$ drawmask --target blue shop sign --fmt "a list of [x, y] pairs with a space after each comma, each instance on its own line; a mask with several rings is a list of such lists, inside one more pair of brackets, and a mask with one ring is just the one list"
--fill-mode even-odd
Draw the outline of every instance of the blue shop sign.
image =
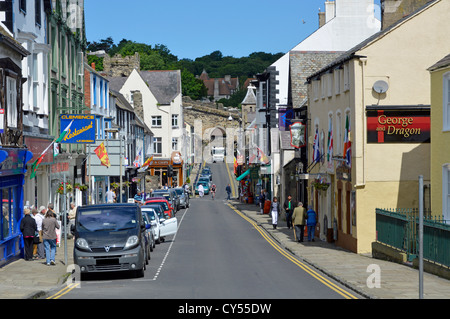
[[60, 116], [60, 127], [61, 133], [66, 129], [69, 124], [73, 121], [67, 133], [61, 142], [61, 143], [66, 144], [94, 144], [95, 142], [96, 132], [95, 115], [87, 114], [64, 114]]
[[7, 176], [19, 174], [24, 174], [26, 171], [26, 164], [32, 159], [33, 155], [31, 152], [26, 149], [18, 149], [4, 148], [0, 148], [0, 176]]

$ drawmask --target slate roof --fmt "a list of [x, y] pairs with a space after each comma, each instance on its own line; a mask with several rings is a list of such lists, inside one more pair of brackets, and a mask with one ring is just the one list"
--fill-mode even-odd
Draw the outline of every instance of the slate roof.
[[448, 67], [450, 66], [450, 54], [448, 54], [448, 55], [439, 61], [429, 68], [427, 69], [430, 71], [434, 71], [441, 68]]
[[326, 66], [320, 70], [310, 75], [307, 79], [308, 83], [312, 79], [329, 70], [351, 59], [359, 57], [356, 53], [364, 48], [369, 45], [376, 40], [383, 37], [383, 36], [391, 31], [404, 22], [408, 20], [418, 13], [435, 4], [443, 0], [431, 0], [420, 8], [408, 15], [399, 20], [388, 27], [380, 31], [369, 37], [360, 43], [343, 54], [330, 64]]
[[164, 105], [170, 105], [173, 100], [179, 95], [181, 94], [181, 74], [180, 70], [165, 70], [163, 71], [141, 71], [139, 72], [144, 81], [147, 83], [151, 91], [157, 100], [159, 104]]

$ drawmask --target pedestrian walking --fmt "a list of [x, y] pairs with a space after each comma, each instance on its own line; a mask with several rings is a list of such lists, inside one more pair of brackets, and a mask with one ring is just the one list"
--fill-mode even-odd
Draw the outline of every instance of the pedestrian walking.
[[308, 237], [308, 241], [314, 241], [315, 229], [315, 227], [317, 222], [316, 213], [311, 206], [308, 207], [307, 215], [307, 219], [306, 224], [307, 222]]
[[71, 203], [70, 206], [69, 215], [68, 213], [69, 225], [69, 233], [71, 233], [72, 226], [76, 223], [75, 222], [77, 207], [76, 208], [75, 203]]
[[34, 238], [37, 231], [37, 227], [35, 219], [31, 216], [31, 212], [29, 208], [24, 208], [24, 216], [21, 221], [20, 226], [20, 231], [22, 232], [24, 244], [24, 259], [28, 261], [33, 260], [33, 250]]
[[42, 224], [43, 238], [45, 248], [46, 258], [46, 265], [55, 265], [56, 241], [57, 237], [56, 230], [60, 228], [59, 224], [53, 214], [49, 209], [46, 214]]
[[204, 195], [204, 189], [202, 184], [201, 183], [198, 187], [199, 196], [202, 198]]
[[281, 212], [279, 203], [277, 197], [274, 197], [273, 200], [272, 205], [271, 203], [270, 215], [272, 219], [273, 230], [277, 228], [278, 218]]
[[[265, 189], [262, 189], [261, 192], [259, 200], [260, 209], [260, 213], [258, 214], [264, 214], [264, 207], [266, 199]], [[280, 212], [279, 210], [278, 212]]]
[[33, 243], [33, 259], [37, 259], [37, 247], [40, 241], [39, 234], [39, 232], [37, 224], [38, 221], [37, 220], [39, 213], [37, 209], [36, 209], [33, 204], [30, 208], [31, 210], [31, 215], [34, 220], [35, 220], [37, 228], [36, 229], [35, 235]]
[[231, 196], [231, 187], [229, 183], [226, 188], [227, 196], [227, 200], [230, 200], [231, 199], [230, 194]]
[[306, 210], [303, 206], [303, 202], [299, 202], [297, 207], [294, 209], [292, 217], [292, 221], [294, 228], [296, 236], [296, 238], [295, 238], [297, 242], [303, 242], [304, 238], [304, 229], [306, 218]]
[[288, 195], [288, 197], [284, 204], [284, 207], [286, 215], [286, 221], [288, 229], [290, 229], [292, 226], [292, 216], [294, 208], [294, 204], [292, 200], [292, 196], [290, 195]]
[[53, 217], [57, 218], [57, 215], [54, 211], [54, 205], [51, 203], [49, 203], [47, 208], [48, 208], [47, 212], [50, 211], [53, 215]]
[[116, 195], [114, 191], [110, 188], [109, 189], [106, 193], [106, 197], [107, 203], [114, 203], [116, 198]]
[[40, 206], [38, 213], [35, 217], [36, 222], [37, 226], [37, 230], [39, 234], [39, 242], [37, 245], [37, 258], [40, 259], [44, 259], [45, 257], [45, 250], [42, 236], [42, 224], [47, 210], [44, 206]]

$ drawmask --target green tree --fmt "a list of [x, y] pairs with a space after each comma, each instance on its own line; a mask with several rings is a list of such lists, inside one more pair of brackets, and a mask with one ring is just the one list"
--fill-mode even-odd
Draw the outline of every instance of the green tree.
[[203, 98], [207, 96], [207, 89], [202, 81], [194, 76], [193, 74], [186, 69], [181, 70], [182, 92], [183, 96], [188, 96], [192, 98], [194, 100], [198, 100]]

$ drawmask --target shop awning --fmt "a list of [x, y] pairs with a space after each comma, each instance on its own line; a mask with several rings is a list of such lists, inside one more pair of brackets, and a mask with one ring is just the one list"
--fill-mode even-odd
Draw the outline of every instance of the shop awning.
[[250, 174], [250, 169], [249, 169], [237, 178], [237, 181], [241, 181], [243, 179], [248, 175]]

